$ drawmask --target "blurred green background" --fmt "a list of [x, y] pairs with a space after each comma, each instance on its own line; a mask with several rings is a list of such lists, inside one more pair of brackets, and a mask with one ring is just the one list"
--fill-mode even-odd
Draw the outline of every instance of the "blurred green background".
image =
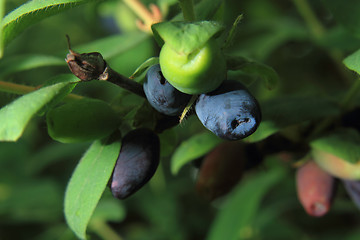
[[[336, 95], [341, 90], [347, 89], [347, 83], [339, 84], [339, 79], [352, 74], [344, 70], [340, 60], [360, 47], [360, 40], [335, 21], [334, 17], [321, 1], [311, 1], [311, 5], [320, 20], [327, 30], [322, 38], [316, 38], [300, 14], [293, 1], [279, 0], [226, 0], [215, 17], [230, 25], [241, 12], [244, 17], [234, 44], [229, 52], [253, 58], [272, 66], [278, 73], [282, 82], [276, 90], [270, 92], [256, 82], [249, 87], [260, 102], [278, 95]], [[21, 139], [14, 143], [0, 142], [0, 240], [25, 240], [68, 240], [76, 238], [64, 221], [63, 201], [66, 185], [78, 161], [91, 143], [67, 144], [57, 143], [48, 136], [44, 116], [39, 116], [31, 121]], [[114, 239], [111, 234], [115, 231], [124, 239], [133, 240], [194, 240], [205, 239], [222, 204], [223, 199], [210, 203], [200, 198], [195, 192], [194, 185], [197, 169], [191, 164], [185, 167], [174, 177], [170, 172], [169, 161], [171, 154], [182, 141], [197, 133], [202, 132], [204, 128], [195, 116], [191, 116], [182, 124], [164, 133], [160, 138], [172, 140], [171, 144], [163, 145], [161, 165], [153, 179], [137, 193], [124, 201], [114, 200], [107, 188], [88, 230], [91, 239]], [[332, 209], [325, 217], [317, 219], [306, 215], [297, 199], [294, 178], [294, 170], [289, 163], [280, 161], [277, 156], [270, 156], [259, 166], [245, 174], [243, 181], [259, 173], [278, 167], [286, 169], [286, 173], [261, 202], [251, 225], [239, 231], [239, 239], [300, 239], [353, 240], [360, 239], [360, 212], [351, 201], [340, 183]], [[69, 34], [73, 48], [117, 34], [128, 34], [136, 29], [133, 22], [136, 18], [122, 2], [117, 0], [109, 0], [101, 3], [92, 3], [80, 6], [46, 19], [26, 30], [5, 49], [4, 59], [23, 54], [45, 54], [65, 58], [68, 51], [65, 35]], [[148, 36], [126, 52], [112, 57], [108, 62], [113, 69], [128, 76], [147, 58], [158, 55], [159, 49], [152, 37]], [[37, 68], [8, 75], [2, 80], [30, 86], [38, 86], [57, 74], [70, 72], [64, 62], [63, 66]], [[94, 81], [76, 86], [74, 93], [112, 102], [119, 89], [111, 85]], [[175, 1], [160, 0], [156, 2], [168, 7], [168, 19], [180, 11]], [[3, 106], [15, 99], [18, 95], [0, 92], [0, 105]], [[27, 1], [13, 0], [6, 2], [6, 13]], [[146, 0], [145, 4], [156, 1]]]

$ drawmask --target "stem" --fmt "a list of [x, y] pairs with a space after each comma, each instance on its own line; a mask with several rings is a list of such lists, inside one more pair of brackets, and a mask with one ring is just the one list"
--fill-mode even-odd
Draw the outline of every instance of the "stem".
[[123, 0], [123, 1], [133, 12], [146, 24], [152, 23], [153, 19], [153, 17], [146, 7], [138, 0]]
[[197, 99], [199, 95], [193, 95], [187, 105], [184, 109], [180, 117], [180, 118], [179, 122], [182, 123], [182, 121], [183, 121], [190, 110], [192, 106], [195, 102]]
[[[5, 13], [5, 0], [0, 0], [0, 24], [2, 25], [3, 18]], [[0, 47], [0, 59], [3, 56], [4, 48], [3, 40], [2, 42], [1, 40]], [[0, 31], [0, 39], [3, 39], [3, 31]]]
[[353, 82], [353, 83], [351, 87], [343, 98], [341, 102], [340, 101], [340, 106], [343, 112], [351, 108], [354, 100], [357, 96], [357, 95], [360, 91], [360, 77]]
[[195, 14], [194, 9], [193, 0], [179, 0], [179, 3], [183, 13], [184, 19], [186, 21], [190, 21], [188, 22], [195, 21]]
[[[322, 24], [317, 18], [307, 0], [293, 0], [294, 3], [299, 13], [302, 17], [306, 23], [308, 28], [311, 32], [313, 36], [316, 40], [321, 40], [325, 35], [326, 30], [324, 26]], [[342, 76], [344, 80], [346, 83], [350, 83], [350, 78], [349, 71], [343, 67], [342, 61], [344, 57], [342, 53], [336, 49], [333, 49], [327, 52], [329, 56], [335, 64], [339, 72]]]
[[[18, 84], [2, 81], [0, 81], [0, 92], [5, 92], [15, 94], [24, 95], [31, 92], [35, 91], [39, 89], [38, 87], [34, 87]], [[84, 97], [79, 95], [73, 94], [69, 94], [63, 99], [66, 101], [77, 100], [82, 98]]]
[[234, 22], [231, 29], [230, 30], [226, 39], [224, 43], [222, 48], [226, 48], [230, 46], [232, 43], [234, 39], [236, 30], [239, 24], [243, 18], [243, 15], [242, 14], [238, 16]]
[[92, 230], [102, 238], [102, 239], [107, 240], [124, 240], [103, 220], [97, 219], [95, 219], [91, 221], [90, 225]]
[[296, 6], [298, 11], [305, 21], [308, 27], [311, 31], [315, 38], [319, 39], [323, 36], [325, 32], [325, 28], [323, 27], [321, 23], [316, 17], [316, 16], [312, 10], [307, 0], [293, 0], [293, 1]]
[[113, 70], [108, 66], [107, 66], [104, 72], [100, 78], [99, 76], [99, 80], [104, 80], [110, 82], [127, 90], [132, 92], [137, 95], [141, 97], [146, 98], [142, 85], [120, 74]]
[[23, 95], [36, 90], [36, 89], [37, 88], [24, 85], [17, 84], [3, 81], [0, 81], [0, 91], [3, 92], [18, 94]]

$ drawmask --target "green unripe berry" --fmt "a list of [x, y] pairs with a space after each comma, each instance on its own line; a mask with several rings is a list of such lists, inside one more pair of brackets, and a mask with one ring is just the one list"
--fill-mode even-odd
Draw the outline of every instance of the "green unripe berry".
[[180, 91], [189, 94], [197, 94], [209, 92], [216, 89], [226, 78], [226, 62], [220, 48], [215, 40], [216, 39], [210, 39], [201, 48], [197, 49], [189, 54], [178, 52], [172, 48], [169, 44], [165, 43], [161, 50], [159, 58], [162, 73], [169, 82], [172, 85]]
[[93, 99], [82, 99], [76, 101], [70, 102], [50, 110], [47, 114], [46, 118], [48, 130], [48, 134], [55, 140], [65, 143], [69, 143], [91, 141], [110, 135], [119, 125], [119, 119], [113, 110], [106, 102]]

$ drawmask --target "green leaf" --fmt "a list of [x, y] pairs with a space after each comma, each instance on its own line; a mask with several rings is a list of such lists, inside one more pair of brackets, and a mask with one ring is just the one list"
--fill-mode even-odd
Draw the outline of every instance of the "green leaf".
[[2, 35], [0, 51], [3, 52], [3, 48], [18, 35], [27, 28], [32, 25], [48, 17], [64, 11], [70, 8], [77, 6], [81, 4], [87, 3], [96, 0], [46, 0], [48, 1], [40, 0], [31, 0], [11, 12], [5, 16], [2, 22]]
[[[222, 3], [223, 3], [223, 0], [203, 0], [196, 4], [194, 8], [195, 14], [196, 19], [201, 20], [207, 20], [212, 19], [215, 14], [219, 9], [220, 8]], [[175, 16], [172, 20], [174, 21], [178, 21], [183, 20], [183, 14], [181, 11], [179, 14]]]
[[65, 61], [62, 59], [57, 57], [46, 55], [33, 55], [27, 54], [29, 55], [20, 55], [8, 57], [0, 60], [0, 78], [2, 78], [10, 74], [18, 72], [32, 69], [40, 67], [51, 66], [65, 66]]
[[238, 31], [238, 27], [243, 18], [243, 14], [240, 14], [235, 20], [231, 28], [228, 33], [224, 43], [223, 45], [223, 49], [224, 49], [231, 46], [233, 44], [234, 40], [235, 37]]
[[55, 78], [58, 80], [61, 80], [61, 82], [56, 84], [45, 87], [25, 95], [17, 99], [13, 102], [0, 109], [0, 119], [2, 119], [2, 122], [0, 126], [0, 141], [16, 141], [22, 134], [25, 128], [32, 117], [48, 104], [52, 102], [55, 98], [58, 102], [61, 95], [61, 98], [65, 96], [64, 91], [66, 94], [69, 92], [69, 88], [71, 89], [75, 86], [74, 82], [79, 81], [76, 77], [72, 75], [61, 75]]
[[219, 138], [210, 132], [205, 132], [193, 136], [185, 141], [183, 141], [179, 147], [175, 151], [171, 159], [171, 172], [176, 175], [183, 166], [191, 161], [203, 156], [223, 141]]
[[[6, 0], [0, 0], [0, 25], [2, 26], [3, 19], [5, 12], [5, 6]], [[3, 47], [1, 43], [0, 44], [0, 58], [2, 57], [3, 53]], [[0, 39], [2, 39], [3, 34], [1, 30], [0, 33]]]
[[212, 19], [221, 6], [221, 5], [223, 2], [223, 0], [203, 0], [196, 4], [195, 7], [195, 11], [196, 19], [203, 20], [205, 20]]
[[149, 35], [142, 32], [135, 31], [137, 32], [133, 32], [125, 34], [121, 34], [108, 37], [94, 41], [90, 42], [90, 43], [75, 47], [72, 49], [80, 53], [93, 51], [100, 52], [104, 58], [108, 60], [125, 52], [130, 49], [135, 47], [149, 38]]
[[214, 240], [223, 239], [230, 240], [243, 239], [241, 235], [242, 231], [252, 223], [259, 207], [260, 203], [264, 196], [269, 190], [275, 184], [284, 176], [284, 171], [278, 168], [274, 168], [269, 171], [261, 174], [259, 174], [247, 179], [242, 184], [238, 185], [223, 207], [219, 212], [212, 226], [209, 234], [207, 238], [209, 240]]
[[246, 139], [248, 141], [253, 142], [261, 140], [289, 126], [302, 123], [306, 121], [315, 120], [319, 119], [323, 117], [334, 116], [340, 114], [340, 111], [337, 105], [331, 101], [323, 98], [307, 96], [297, 97], [288, 96], [286, 97], [275, 98], [267, 101], [261, 104], [262, 114], [262, 121], [257, 131]]
[[344, 3], [344, 1], [338, 0], [323, 0], [324, 4], [328, 7], [333, 14], [336, 20], [349, 30], [349, 32], [353, 34], [358, 37], [360, 37], [360, 14], [359, 16], [360, 8], [360, 2], [357, 0], [349, 0]]
[[358, 50], [352, 54], [345, 58], [343, 62], [347, 68], [351, 70], [356, 72], [356, 73], [360, 74], [360, 49]]
[[197, 22], [163, 22], [152, 25], [152, 29], [155, 36], [160, 36], [163, 41], [171, 46], [171, 48], [181, 54], [190, 54], [195, 50], [201, 47], [211, 38], [223, 30], [223, 26], [219, 23], [214, 21], [201, 21]]
[[137, 68], [131, 76], [131, 77], [129, 78], [134, 79], [138, 77], [144, 73], [148, 68], [154, 65], [159, 64], [159, 58], [157, 57], [152, 57], [148, 59]]
[[232, 57], [228, 56], [227, 59], [227, 64], [228, 70], [239, 70], [246, 74], [253, 76], [253, 77], [261, 79], [264, 83], [265, 86], [270, 90], [274, 89], [278, 84], [279, 82], [279, 77], [277, 73], [274, 69], [267, 65], [259, 62], [247, 59], [243, 57]]
[[93, 141], [108, 136], [118, 128], [121, 121], [114, 110], [110, 106], [107, 102], [96, 99], [83, 98], [78, 100], [69, 102], [49, 110], [46, 116], [47, 127], [49, 136], [55, 140], [64, 143], [71, 143]]
[[66, 220], [69, 226], [80, 239], [86, 239], [86, 229], [90, 219], [98, 203], [111, 175], [119, 153], [121, 145], [119, 141], [108, 142], [96, 140], [91, 146], [79, 162], [68, 184], [65, 195], [64, 211]]
[[116, 199], [111, 196], [111, 198], [107, 199], [101, 199], [92, 216], [91, 221], [98, 219], [109, 221], [118, 222], [122, 221], [125, 218], [126, 214], [125, 207]]
[[341, 128], [334, 131], [328, 134], [322, 136], [314, 140], [310, 143], [311, 147], [315, 149], [320, 150], [333, 155], [350, 163], [358, 163], [360, 160], [360, 133], [354, 129]]

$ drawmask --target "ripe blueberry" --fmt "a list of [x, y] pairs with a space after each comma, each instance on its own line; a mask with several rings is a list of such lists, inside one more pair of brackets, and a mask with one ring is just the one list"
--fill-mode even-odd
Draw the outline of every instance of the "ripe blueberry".
[[196, 102], [195, 109], [197, 116], [205, 127], [221, 138], [228, 140], [238, 140], [246, 137], [252, 134], [257, 128], [261, 120], [261, 114], [259, 105], [257, 101], [241, 83], [237, 81], [232, 81], [224, 81], [220, 87], [214, 91], [206, 94], [201, 94]]
[[112, 175], [111, 189], [113, 196], [119, 199], [125, 199], [134, 193], [150, 180], [154, 174], [159, 164], [160, 144], [158, 136], [153, 131], [143, 128], [137, 129], [130, 132], [123, 138], [121, 150]]
[[145, 94], [151, 106], [161, 113], [171, 116], [179, 115], [183, 110], [190, 99], [192, 95], [185, 94], [181, 92], [176, 89], [166, 80], [162, 74], [159, 64], [151, 67], [147, 72], [145, 81], [143, 86]]

